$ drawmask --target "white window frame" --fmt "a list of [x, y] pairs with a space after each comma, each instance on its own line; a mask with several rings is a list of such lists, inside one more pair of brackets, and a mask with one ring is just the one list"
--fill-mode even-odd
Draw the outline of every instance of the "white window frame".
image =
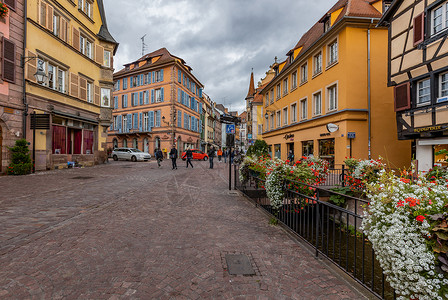
[[300, 105], [299, 110], [300, 108], [300, 121], [307, 120], [308, 116], [308, 104], [307, 102], [308, 98], [306, 97], [304, 98], [299, 100]]
[[[101, 88], [101, 92], [100, 97], [101, 95], [100, 102], [101, 107], [110, 107], [111, 101], [110, 99], [111, 95], [111, 90], [107, 88]], [[107, 99], [104, 98], [106, 97]]]
[[271, 129], [274, 129], [274, 116], [273, 112], [270, 116], [271, 120]]
[[276, 122], [277, 128], [280, 128], [281, 126], [281, 111], [279, 110], [277, 111], [276, 112]]
[[155, 100], [156, 103], [162, 102], [161, 95], [161, 88], [153, 90], [156, 92], [154, 92]]
[[[104, 66], [107, 67], [111, 67], [111, 63], [110, 65], [111, 59], [110, 61], [111, 57], [111, 52], [107, 50], [104, 50]], [[146, 81], [146, 76], [144, 76], [145, 78]]]
[[[326, 100], [327, 112], [329, 112], [336, 111], [338, 108], [338, 82], [336, 82], [331, 84], [326, 87]], [[334, 88], [335, 89], [334, 96], [334, 107], [332, 107], [331, 103], [332, 98], [331, 100], [332, 92], [330, 91]]]
[[55, 90], [57, 86], [57, 67], [53, 64], [49, 62], [47, 64], [48, 73], [47, 71], [48, 77], [48, 87]]
[[[322, 91], [320, 90], [312, 94], [313, 110], [313, 116], [317, 116], [322, 115]], [[319, 98], [317, 97], [318, 95], [319, 97]]]
[[295, 102], [291, 104], [290, 115], [291, 123], [293, 123], [297, 122], [297, 102]]
[[[417, 96], [416, 98], [417, 106], [422, 106], [427, 105], [431, 103], [431, 82], [430, 78], [426, 78], [417, 82]], [[420, 84], [422, 84], [425, 82], [429, 82], [429, 87], [426, 87], [429, 89], [429, 93], [427, 94], [421, 94], [422, 89], [423, 90], [420, 86]], [[429, 96], [429, 100], [424, 102], [421, 102], [420, 99], [427, 96]]]
[[56, 36], [60, 37], [60, 29], [61, 31], [60, 24], [61, 16], [59, 14], [55, 13], [54, 12], [53, 19], [53, 34]]
[[123, 115], [122, 118], [122, 132], [127, 132], [128, 128], [127, 130], [127, 115]]
[[309, 64], [305, 63], [301, 65], [300, 70], [300, 84], [303, 84], [307, 82], [308, 80], [308, 65]]
[[87, 81], [86, 88], [87, 98], [87, 102], [92, 103], [93, 103], [93, 94], [94, 86], [92, 82]]
[[[40, 85], [46, 86], [54, 90], [64, 93], [66, 93], [65, 87], [67, 71], [59, 66], [58, 64], [48, 60], [45, 58], [39, 57], [37, 60], [37, 67], [46, 73], [48, 79]], [[51, 66], [53, 71], [52, 77], [53, 79], [51, 85], [50, 76], [50, 67], [48, 66]], [[60, 81], [59, 72], [62, 72], [62, 82], [58, 82]], [[59, 88], [62, 87], [62, 89]]]
[[[446, 72], [439, 75], [439, 99], [448, 96], [448, 72]], [[443, 90], [443, 84], [447, 85], [446, 86], [445, 90]], [[443, 82], [443, 76], [445, 76], [446, 77], [445, 82]], [[445, 91], [445, 96], [444, 94]]]
[[[66, 71], [59, 68], [58, 67], [57, 73], [58, 71], [58, 78], [57, 76], [58, 83], [57, 81], [58, 91], [64, 93], [66, 92], [65, 87]], [[62, 76], [59, 75], [62, 74]]]
[[278, 83], [276, 89], [277, 93], [276, 96], [276, 100], [279, 100], [281, 97], [281, 83]]
[[322, 68], [323, 64], [322, 57], [322, 51], [320, 51], [314, 55], [313, 58], [313, 75], [315, 76], [322, 73]]
[[[448, 29], [448, 1], [443, 2], [443, 3], [432, 9], [430, 14], [431, 18], [430, 22], [431, 24], [431, 35], [435, 35], [439, 33]], [[441, 14], [438, 18], [442, 19], [440, 24], [441, 28], [439, 30], [435, 31], [435, 14], [440, 8]]]
[[288, 125], [288, 107], [284, 107], [282, 111], [283, 115], [282, 117], [283, 119], [283, 125]]
[[283, 81], [283, 96], [287, 95], [288, 93], [288, 78], [285, 78]]
[[291, 91], [295, 89], [296, 87], [297, 89], [297, 71], [296, 71], [292, 73], [291, 76]]
[[330, 66], [338, 62], [338, 41], [337, 39], [327, 45], [327, 56], [328, 66]]

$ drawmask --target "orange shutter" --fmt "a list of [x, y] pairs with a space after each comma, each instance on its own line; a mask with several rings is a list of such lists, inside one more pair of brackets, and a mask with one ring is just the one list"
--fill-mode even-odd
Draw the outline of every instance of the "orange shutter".
[[51, 31], [53, 31], [53, 15], [54, 11], [52, 6], [48, 5], [47, 6], [47, 12], [46, 10], [47, 16], [47, 24], [46, 28]]
[[394, 88], [394, 107], [396, 112], [408, 109], [411, 107], [410, 98], [410, 84], [409, 82], [401, 84], [395, 87]]
[[69, 90], [70, 95], [74, 97], [78, 97], [78, 83], [79, 77], [77, 74], [71, 73], [70, 74], [70, 92]]
[[46, 28], [47, 27], [46, 22], [47, 24], [47, 4], [41, 1], [40, 0], [40, 5], [38, 6], [39, 8], [38, 12], [39, 18], [39, 24], [44, 27]]
[[72, 45], [76, 50], [80, 51], [80, 35], [79, 30], [73, 27], [72, 28]]
[[95, 44], [95, 62], [102, 65], [103, 64], [104, 52], [104, 48], [102, 46]]
[[87, 80], [85, 78], [79, 77], [79, 98], [82, 100], [86, 101], [87, 99]]
[[[25, 66], [25, 79], [26, 79], [33, 82], [37, 82], [35, 77], [34, 75], [37, 71], [37, 58], [35, 59], [29, 59]], [[28, 50], [27, 51], [26, 57], [36, 57], [36, 54]]]
[[94, 104], [98, 106], [100, 105], [100, 87], [96, 85], [95, 84], [94, 91]]
[[420, 14], [414, 18], [413, 23], [414, 41], [413, 45], [415, 46], [420, 43], [424, 40], [424, 13], [422, 13]]

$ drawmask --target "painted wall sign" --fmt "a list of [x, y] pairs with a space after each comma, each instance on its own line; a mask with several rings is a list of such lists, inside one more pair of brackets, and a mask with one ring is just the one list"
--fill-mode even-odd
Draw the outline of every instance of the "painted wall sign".
[[294, 134], [285, 134], [284, 139], [290, 139], [294, 138]]
[[431, 126], [419, 128], [415, 128], [414, 131], [415, 132], [417, 133], [422, 132], [432, 131], [439, 130], [443, 129], [441, 125], [437, 126]]
[[339, 128], [339, 126], [335, 124], [331, 123], [328, 123], [326, 126], [328, 132], [332, 133], [337, 131]]

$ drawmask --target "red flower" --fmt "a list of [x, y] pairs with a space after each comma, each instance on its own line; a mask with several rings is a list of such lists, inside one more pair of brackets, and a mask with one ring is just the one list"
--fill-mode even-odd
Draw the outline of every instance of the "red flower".
[[416, 220], [420, 222], [424, 222], [422, 221], [426, 218], [424, 216], [420, 215], [416, 217]]

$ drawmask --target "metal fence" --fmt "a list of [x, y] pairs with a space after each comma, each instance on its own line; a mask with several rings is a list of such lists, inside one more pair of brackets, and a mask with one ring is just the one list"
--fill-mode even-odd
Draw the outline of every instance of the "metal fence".
[[[363, 217], [364, 206], [369, 201], [337, 193], [321, 187], [307, 185], [299, 182], [284, 180], [284, 186], [285, 196], [280, 209], [276, 211], [272, 208], [264, 190], [265, 181], [254, 172], [250, 173], [248, 182], [244, 185], [239, 181], [239, 173], [238, 166], [235, 166], [235, 188], [239, 189], [254, 201], [256, 205], [262, 207], [280, 222], [293, 231], [299, 237], [315, 249], [315, 256], [323, 255], [355, 280], [369, 290], [376, 296], [383, 299], [395, 299], [395, 293], [385, 280], [383, 272], [376, 259], [371, 244], [360, 229]], [[333, 204], [330, 200], [334, 196], [345, 201], [344, 207]], [[340, 173], [335, 173], [335, 177], [343, 173], [343, 168]]]

